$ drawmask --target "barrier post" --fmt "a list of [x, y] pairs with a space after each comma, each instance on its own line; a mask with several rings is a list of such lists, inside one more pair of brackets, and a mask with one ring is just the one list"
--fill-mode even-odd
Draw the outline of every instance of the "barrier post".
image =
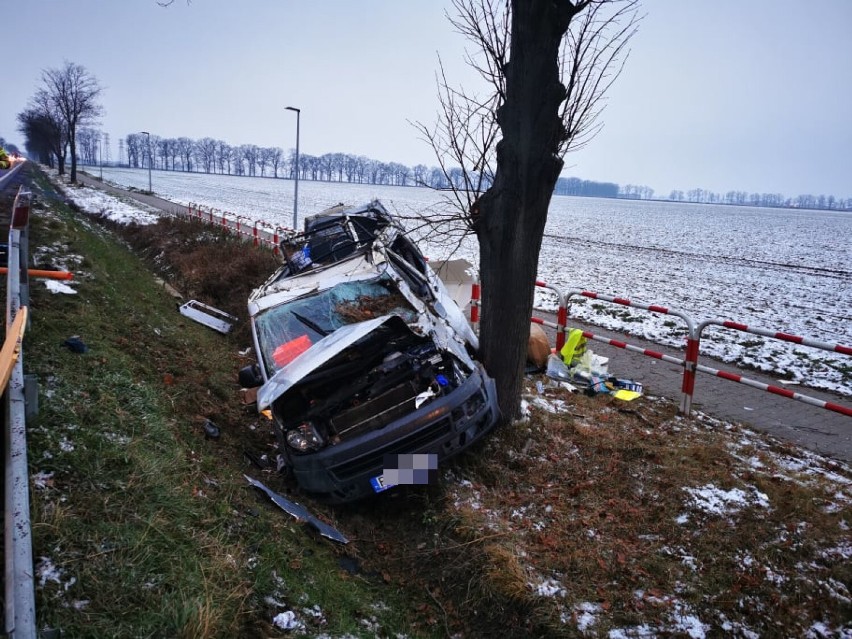
[[474, 328], [474, 330], [478, 332], [479, 326], [479, 319], [481, 299], [481, 286], [479, 282], [475, 282], [472, 284], [471, 295], [470, 321]]
[[698, 361], [700, 341], [697, 337], [690, 336], [687, 340], [685, 358], [683, 363], [684, 369], [681, 404], [680, 403], [679, 412], [684, 415], [689, 416], [691, 409], [691, 405], [694, 393], [695, 379], [698, 366]]
[[275, 226], [273, 233], [273, 254], [277, 256], [280, 252], [279, 245], [280, 240], [279, 237], [279, 232], [280, 226]]

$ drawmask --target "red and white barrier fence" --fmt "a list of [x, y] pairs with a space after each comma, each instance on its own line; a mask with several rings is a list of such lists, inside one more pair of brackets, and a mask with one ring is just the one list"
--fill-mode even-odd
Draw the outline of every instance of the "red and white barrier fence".
[[254, 246], [262, 246], [270, 249], [277, 255], [280, 250], [279, 245], [281, 240], [296, 232], [286, 226], [274, 226], [265, 221], [231, 213], [210, 207], [190, 203], [185, 210], [180, 209], [176, 210], [180, 215], [221, 227], [227, 231], [247, 241], [251, 241]]
[[[687, 336], [684, 360], [586, 331], [582, 334], [587, 338], [657, 359], [676, 364], [684, 368], [679, 412], [686, 415], [690, 413], [694, 394], [696, 373], [700, 372], [745, 385], [852, 417], [852, 408], [833, 402], [829, 402], [783, 388], [756, 381], [738, 374], [730, 373], [699, 364], [701, 334], [706, 327], [714, 325], [837, 353], [852, 355], [852, 348], [841, 344], [824, 342], [779, 331], [773, 331], [726, 320], [708, 320], [698, 324], [686, 313], [659, 305], [639, 303], [626, 298], [614, 297], [588, 291], [574, 290], [564, 294], [556, 287], [537, 280], [536, 286], [547, 288], [555, 293], [559, 303], [556, 323], [535, 317], [531, 317], [531, 322], [552, 327], [557, 331], [556, 344], [557, 350], [562, 350], [567, 330], [568, 304], [571, 297], [579, 296], [681, 318], [687, 324]], [[474, 284], [472, 292], [470, 318], [476, 329], [480, 320], [481, 290], [479, 284]]]
[[[697, 333], [699, 340], [703, 330], [709, 326], [719, 326], [726, 328], [819, 349], [848, 355], [852, 355], [852, 348], [839, 344], [820, 341], [783, 332], [772, 331], [735, 322], [717, 319], [703, 321], [697, 328]], [[852, 408], [847, 407], [833, 402], [828, 402], [776, 386], [770, 385], [735, 374], [729, 373], [705, 366], [699, 366], [699, 371], [778, 395], [806, 403], [852, 417]]]
[[568, 309], [566, 296], [558, 288], [543, 281], [537, 280], [534, 286], [548, 289], [556, 295], [558, 303], [557, 318], [557, 323], [553, 323], [535, 318], [531, 318], [534, 322], [549, 326], [556, 329], [556, 348], [559, 352], [564, 345], [566, 337], [567, 315]]

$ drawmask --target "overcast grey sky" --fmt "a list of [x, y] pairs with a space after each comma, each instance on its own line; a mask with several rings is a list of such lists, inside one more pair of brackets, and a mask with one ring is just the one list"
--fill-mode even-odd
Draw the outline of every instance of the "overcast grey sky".
[[[5, 59], [0, 68], [0, 137], [21, 144], [15, 118], [39, 83], [40, 70], [70, 61], [84, 65], [104, 86], [102, 129], [110, 134], [116, 158], [118, 138], [144, 129], [160, 136], [215, 137], [233, 144], [251, 143], [288, 149], [295, 145], [295, 117], [285, 106], [301, 107], [301, 151], [316, 155], [338, 151], [409, 164], [435, 164], [431, 152], [407, 121], [434, 122], [437, 104], [433, 78], [439, 51], [452, 77], [469, 82], [470, 75], [460, 62], [464, 44], [445, 19], [446, 0], [195, 0], [161, 8], [152, 0], [0, 0]], [[807, 193], [852, 197], [852, 121], [852, 36], [852, 0], [644, 0], [642, 23], [623, 74], [609, 95], [602, 133], [586, 148], [567, 157], [564, 176], [649, 186], [666, 196], [672, 188], [777, 192], [790, 196]]]

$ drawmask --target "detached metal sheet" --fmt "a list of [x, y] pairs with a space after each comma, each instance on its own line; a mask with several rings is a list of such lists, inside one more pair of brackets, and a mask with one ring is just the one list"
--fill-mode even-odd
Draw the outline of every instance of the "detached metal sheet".
[[273, 502], [283, 510], [295, 518], [299, 520], [307, 523], [314, 527], [322, 536], [342, 544], [348, 544], [348, 539], [336, 529], [322, 521], [313, 515], [303, 506], [287, 499], [271, 490], [262, 483], [244, 474], [245, 479], [253, 486], [265, 492]]
[[228, 334], [237, 318], [225, 312], [195, 300], [190, 300], [178, 308], [181, 314], [197, 322], [223, 334]]

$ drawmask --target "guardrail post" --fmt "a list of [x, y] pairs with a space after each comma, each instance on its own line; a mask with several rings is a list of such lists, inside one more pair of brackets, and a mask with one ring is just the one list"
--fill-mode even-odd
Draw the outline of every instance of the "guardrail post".
[[567, 320], [567, 306], [563, 300], [561, 300], [560, 305], [558, 309], [557, 320], [556, 349], [557, 352], [561, 352], [566, 340]]
[[686, 416], [690, 416], [692, 399], [694, 394], [695, 379], [698, 365], [698, 361], [700, 341], [697, 337], [690, 336], [687, 341], [684, 363], [684, 371], [682, 387], [682, 397], [679, 409], [679, 413]]
[[479, 282], [475, 282], [472, 284], [471, 297], [470, 321], [475, 331], [478, 331], [481, 299], [481, 286]]

